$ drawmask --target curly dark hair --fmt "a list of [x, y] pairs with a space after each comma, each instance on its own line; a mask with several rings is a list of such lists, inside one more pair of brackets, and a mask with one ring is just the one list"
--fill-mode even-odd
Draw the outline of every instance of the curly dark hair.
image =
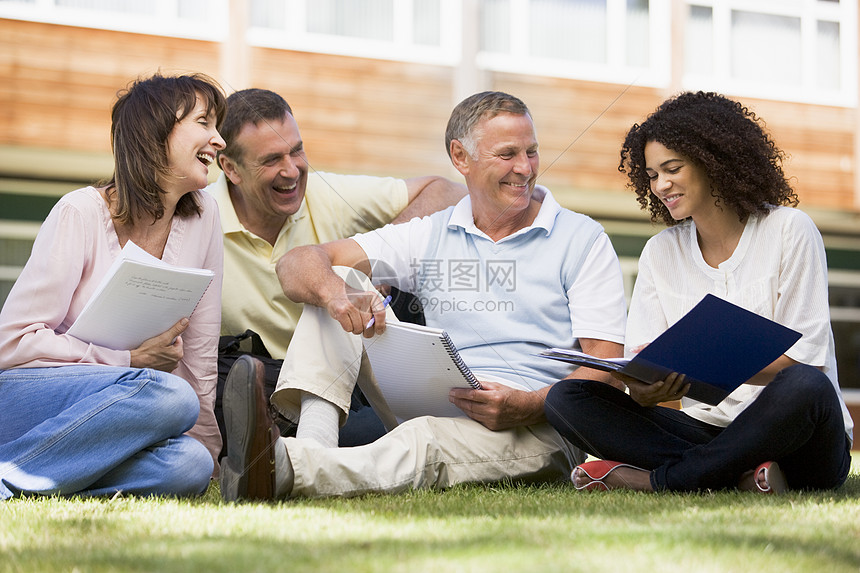
[[763, 121], [742, 104], [712, 92], [686, 92], [664, 102], [642, 123], [634, 125], [628, 132], [620, 152], [621, 158], [618, 170], [628, 176], [627, 187], [633, 190], [642, 209], [650, 211], [652, 221], [662, 221], [670, 226], [680, 222], [673, 219], [666, 207], [651, 190], [651, 182], [646, 172], [644, 150], [647, 142], [656, 141], [688, 159], [703, 170], [711, 184], [711, 192], [717, 205], [723, 204], [736, 212], [742, 222], [749, 214], [766, 212], [773, 205], [798, 205], [799, 199], [781, 168], [785, 155], [775, 144], [765, 130]]

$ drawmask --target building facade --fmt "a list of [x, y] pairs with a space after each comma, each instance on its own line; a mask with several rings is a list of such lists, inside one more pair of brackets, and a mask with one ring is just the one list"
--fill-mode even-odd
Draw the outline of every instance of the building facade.
[[433, 173], [458, 178], [444, 151], [444, 128], [452, 106], [469, 94], [491, 88], [520, 96], [533, 111], [541, 146], [541, 179], [565, 206], [593, 216], [606, 227], [621, 258], [628, 288], [632, 288], [639, 252], [646, 239], [661, 229], [642, 213], [617, 170], [621, 142], [627, 129], [669, 96], [683, 90], [713, 90], [740, 100], [764, 119], [776, 142], [790, 155], [785, 171], [794, 178], [802, 209], [812, 215], [824, 237], [830, 271], [831, 307], [841, 379], [850, 400], [860, 403], [860, 118], [858, 111], [858, 9], [856, 0], [154, 0], [0, 0], [0, 303], [26, 260], [39, 224], [60, 194], [110, 176], [109, 112], [119, 90], [135, 78], [156, 72], [205, 72], [219, 81], [227, 93], [250, 86], [272, 89], [284, 95], [296, 112], [312, 169], [406, 177]]

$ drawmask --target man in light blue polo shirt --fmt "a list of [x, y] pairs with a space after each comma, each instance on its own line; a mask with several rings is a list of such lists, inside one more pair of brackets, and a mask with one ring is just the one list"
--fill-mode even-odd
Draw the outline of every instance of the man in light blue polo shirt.
[[[564, 478], [585, 457], [545, 422], [544, 396], [554, 381], [574, 375], [569, 365], [534, 356], [546, 347], [581, 347], [585, 352], [602, 357], [621, 357], [625, 319], [625, 304], [620, 266], [607, 236], [595, 221], [560, 207], [548, 190], [535, 184], [540, 163], [532, 114], [521, 100], [501, 92], [485, 92], [467, 98], [454, 109], [446, 133], [447, 150], [455, 167], [465, 178], [470, 195], [444, 212], [332, 243], [295, 249], [281, 259], [276, 269], [287, 296], [306, 305], [284, 365], [272, 404], [301, 427], [307, 422], [319, 435], [300, 432], [301, 438], [279, 438], [265, 431], [270, 422], [248, 388], [228, 385], [224, 397], [230, 455], [223, 465], [221, 487], [225, 499], [394, 493], [411, 488], [444, 487], [463, 482], [492, 482], [502, 479], [555, 480]], [[348, 412], [350, 393], [361, 372], [361, 334], [381, 333], [388, 317], [378, 294], [368, 282], [359, 292], [346, 286], [342, 266], [371, 275], [371, 260], [386, 267], [385, 281], [414, 294], [423, 303], [427, 325], [445, 329], [457, 345], [466, 364], [482, 382], [483, 389], [452, 389], [450, 399], [465, 415], [454, 418], [420, 417], [404, 422], [370, 445], [351, 448], [324, 447]], [[578, 368], [574, 376], [614, 383], [606, 373]], [[489, 378], [507, 380], [530, 390], [517, 389]], [[364, 332], [372, 316], [376, 324]]]

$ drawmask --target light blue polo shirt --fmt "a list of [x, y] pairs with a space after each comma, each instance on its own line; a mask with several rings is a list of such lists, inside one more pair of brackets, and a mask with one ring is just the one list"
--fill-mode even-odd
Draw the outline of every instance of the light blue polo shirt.
[[480, 380], [483, 373], [500, 377], [536, 390], [571, 373], [571, 366], [535, 355], [548, 347], [574, 348], [578, 337], [595, 338], [623, 344], [626, 310], [620, 266], [610, 242], [600, 225], [588, 217], [562, 208], [547, 190], [534, 224], [495, 242], [475, 226], [468, 195], [455, 206], [429, 216], [353, 237], [375, 265], [374, 282], [390, 284], [416, 295], [423, 305], [427, 325], [446, 330], [466, 363]]

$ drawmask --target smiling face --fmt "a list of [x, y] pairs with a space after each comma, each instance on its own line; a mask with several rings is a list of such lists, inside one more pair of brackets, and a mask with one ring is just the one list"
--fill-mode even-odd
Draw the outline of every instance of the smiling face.
[[684, 156], [669, 149], [659, 142], [649, 140], [644, 149], [646, 171], [651, 181], [651, 190], [666, 207], [673, 218], [678, 221], [691, 217], [695, 218], [719, 209], [715, 204], [708, 179], [703, 169]]
[[176, 193], [177, 198], [189, 192], [204, 188], [208, 183], [209, 166], [215, 161], [216, 152], [224, 148], [225, 143], [216, 129], [216, 119], [214, 110], [207, 112], [206, 102], [198, 96], [193, 110], [175, 124], [167, 140], [167, 157], [170, 174], [169, 181], [165, 181], [163, 187], [168, 194]]
[[476, 143], [473, 157], [459, 141], [452, 142], [452, 158], [456, 167], [465, 178], [477, 214], [483, 213], [511, 218], [528, 210], [539, 168], [538, 144], [533, 121], [529, 115], [503, 112], [489, 119], [482, 119], [471, 132]]
[[242, 151], [242, 158], [221, 157], [221, 165], [233, 187], [233, 201], [239, 216], [245, 226], [251, 228], [254, 221], [275, 220], [282, 222], [298, 211], [305, 193], [308, 173], [308, 164], [298, 126], [293, 117], [287, 113], [283, 119], [244, 125], [236, 137], [236, 144]]

